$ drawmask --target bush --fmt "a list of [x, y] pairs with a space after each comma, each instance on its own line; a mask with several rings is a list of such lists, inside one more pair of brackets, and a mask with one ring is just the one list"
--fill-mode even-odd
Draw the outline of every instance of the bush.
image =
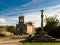
[[0, 37], [5, 37], [5, 35], [4, 34], [0, 34]]

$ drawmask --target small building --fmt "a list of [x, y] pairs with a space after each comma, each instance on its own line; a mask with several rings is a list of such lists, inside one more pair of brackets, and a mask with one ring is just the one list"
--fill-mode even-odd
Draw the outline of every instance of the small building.
[[31, 35], [34, 34], [35, 30], [34, 31], [34, 26], [32, 22], [28, 22], [27, 24], [26, 22], [27, 29], [27, 33]]
[[19, 19], [18, 25], [17, 23], [16, 25], [16, 29], [18, 32], [18, 34], [33, 34], [34, 30], [34, 26], [33, 26], [32, 22], [29, 22], [24, 24], [24, 16], [20, 16]]

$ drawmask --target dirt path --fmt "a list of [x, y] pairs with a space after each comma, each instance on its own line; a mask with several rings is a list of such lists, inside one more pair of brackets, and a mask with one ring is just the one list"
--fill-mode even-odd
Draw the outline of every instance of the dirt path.
[[0, 45], [21, 45], [23, 44], [19, 42], [19, 39], [12, 39], [14, 40], [10, 40], [2, 41], [1, 40]]

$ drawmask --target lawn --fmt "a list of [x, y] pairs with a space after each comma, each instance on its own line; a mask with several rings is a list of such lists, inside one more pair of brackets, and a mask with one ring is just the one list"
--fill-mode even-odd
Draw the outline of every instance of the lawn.
[[60, 42], [35, 42], [31, 43], [27, 42], [24, 42], [23, 45], [60, 45]]

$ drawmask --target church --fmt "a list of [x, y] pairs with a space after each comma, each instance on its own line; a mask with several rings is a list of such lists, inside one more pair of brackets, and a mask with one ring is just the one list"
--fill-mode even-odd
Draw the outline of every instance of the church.
[[19, 19], [18, 24], [16, 24], [16, 29], [18, 32], [18, 34], [31, 34], [31, 35], [35, 33], [33, 32], [35, 32], [33, 23], [31, 22], [24, 23], [24, 16], [20, 16]]

